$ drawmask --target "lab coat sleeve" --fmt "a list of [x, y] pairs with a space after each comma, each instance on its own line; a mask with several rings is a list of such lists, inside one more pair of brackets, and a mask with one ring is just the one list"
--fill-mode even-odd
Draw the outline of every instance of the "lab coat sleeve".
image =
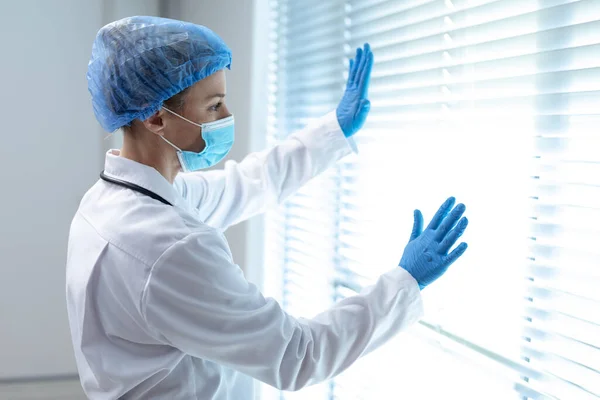
[[359, 294], [345, 299], [311, 319], [295, 318], [285, 313], [276, 301], [264, 297], [254, 285], [246, 281], [240, 268], [232, 263], [229, 249], [223, 237], [215, 231], [190, 235], [171, 247], [153, 267], [141, 300], [141, 310], [150, 330], [157, 339], [190, 355], [217, 363], [238, 371], [282, 390], [296, 390], [331, 378], [342, 372], [361, 356], [375, 349], [418, 320], [422, 314], [422, 304], [418, 284], [404, 269], [396, 267], [380, 277], [373, 286], [367, 287]]
[[271, 148], [264, 151], [250, 154], [239, 163], [231, 160], [226, 162], [224, 169], [179, 174], [174, 183], [175, 187], [190, 206], [197, 209], [202, 220], [210, 226], [222, 230], [260, 213], [269, 207], [281, 203], [311, 179], [337, 162], [341, 158], [355, 150], [355, 145], [352, 139], [346, 139], [341, 131], [334, 111]]

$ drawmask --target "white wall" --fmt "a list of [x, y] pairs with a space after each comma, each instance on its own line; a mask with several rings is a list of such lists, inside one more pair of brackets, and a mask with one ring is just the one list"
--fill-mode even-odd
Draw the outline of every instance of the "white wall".
[[[171, 18], [180, 19], [207, 26], [218, 34], [232, 50], [232, 68], [227, 73], [227, 105], [236, 117], [236, 133], [235, 144], [228, 158], [239, 161], [250, 152], [263, 149], [265, 145], [267, 90], [267, 82], [268, 4], [266, 0], [222, 0], [218, 2], [205, 0], [173, 0], [167, 2], [166, 15]], [[260, 286], [262, 285], [263, 222], [260, 216], [249, 221], [230, 228], [226, 233], [234, 257], [234, 261], [242, 267], [247, 278]]]
[[3, 1], [0, 7], [3, 18], [0, 31], [3, 42], [0, 70], [0, 108], [3, 112], [2, 141], [0, 148], [0, 182], [2, 189], [0, 202], [0, 381], [76, 373], [65, 307], [65, 267], [67, 239], [70, 222], [82, 195], [96, 180], [103, 165], [104, 148], [109, 146], [93, 115], [85, 75], [95, 33], [107, 20], [134, 13], [156, 13], [158, 2], [139, 0], [132, 1], [100, 0], [44, 0], [23, 2]]

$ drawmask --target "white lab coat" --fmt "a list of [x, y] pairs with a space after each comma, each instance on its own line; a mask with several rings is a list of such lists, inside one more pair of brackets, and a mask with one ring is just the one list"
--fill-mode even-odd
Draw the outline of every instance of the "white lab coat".
[[235, 264], [222, 230], [283, 201], [305, 183], [352, 151], [349, 143], [343, 135], [333, 112], [269, 150], [250, 155], [240, 163], [229, 161], [222, 170], [179, 175], [172, 186], [154, 169], [121, 157], [114, 151], [107, 153], [105, 169], [107, 175], [131, 182], [157, 193], [175, 206], [168, 206], [140, 193], [100, 180], [86, 193], [72, 223], [69, 239], [67, 270], [67, 295], [68, 313], [77, 366], [85, 393], [92, 399], [252, 399], [254, 378], [285, 390], [295, 390], [331, 378], [417, 320], [423, 314], [418, 284], [406, 271], [394, 265], [375, 284], [356, 296], [345, 299], [312, 319], [296, 318], [287, 314], [276, 301], [262, 296], [257, 287], [246, 281], [240, 268]]

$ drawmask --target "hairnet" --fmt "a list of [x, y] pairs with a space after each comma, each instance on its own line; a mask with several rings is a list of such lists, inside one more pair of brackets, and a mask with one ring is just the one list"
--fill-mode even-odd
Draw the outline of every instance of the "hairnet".
[[157, 17], [137, 16], [123, 19], [110, 23], [99, 30], [93, 45], [92, 54], [88, 67], [87, 78], [95, 115], [104, 129], [110, 132], [128, 124], [135, 119], [147, 119], [159, 109], [164, 101], [197, 82], [224, 68], [229, 68], [231, 63], [231, 52], [223, 40], [208, 28], [190, 23]]

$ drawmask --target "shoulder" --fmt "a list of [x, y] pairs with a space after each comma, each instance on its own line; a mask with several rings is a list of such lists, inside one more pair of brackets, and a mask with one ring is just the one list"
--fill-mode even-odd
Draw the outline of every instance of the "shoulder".
[[194, 215], [180, 208], [166, 205], [132, 191], [122, 191], [112, 196], [95, 196], [93, 188], [85, 196], [79, 208], [78, 212], [106, 242], [129, 254], [149, 266], [154, 265], [164, 252], [187, 237], [196, 233], [206, 233], [202, 236], [223, 235], [202, 222]]

